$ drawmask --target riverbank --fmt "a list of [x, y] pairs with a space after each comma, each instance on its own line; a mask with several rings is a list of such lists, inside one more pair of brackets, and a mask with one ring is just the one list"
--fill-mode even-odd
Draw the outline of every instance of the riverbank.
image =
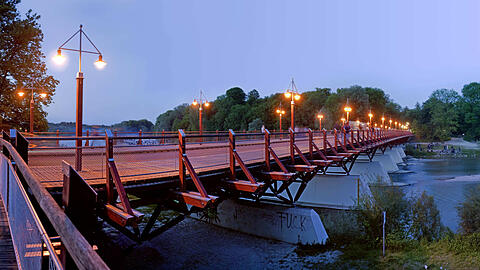
[[414, 142], [406, 144], [405, 153], [410, 156], [417, 158], [475, 158], [480, 157], [480, 146], [478, 143], [470, 142], [463, 140], [463, 138], [452, 138], [451, 140], [443, 142]]

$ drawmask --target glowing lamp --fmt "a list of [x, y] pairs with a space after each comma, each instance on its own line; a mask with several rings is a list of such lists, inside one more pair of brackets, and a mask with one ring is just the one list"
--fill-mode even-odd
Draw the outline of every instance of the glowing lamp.
[[61, 49], [57, 50], [57, 54], [53, 57], [53, 61], [58, 65], [62, 65], [65, 61], [66, 60], [65, 55], [64, 57], [61, 53]]
[[292, 94], [289, 92], [287, 92], [284, 94], [286, 98], [290, 98]]
[[47, 94], [45, 93], [41, 93], [40, 96], [42, 98], [46, 98]]
[[205, 105], [207, 107], [209, 107], [210, 103], [209, 105], [209, 102], [205, 102], [204, 106]]
[[102, 55], [100, 53], [98, 60], [94, 62], [94, 66], [95, 65], [97, 69], [103, 69], [107, 64], [107, 63], [103, 61]]
[[193, 106], [196, 106], [198, 103], [195, 99], [192, 103]]
[[21, 97], [22, 97], [26, 94], [23, 92], [18, 92], [18, 96]]
[[298, 101], [298, 99], [299, 101], [301, 96], [297, 94], [294, 96], [294, 99]]

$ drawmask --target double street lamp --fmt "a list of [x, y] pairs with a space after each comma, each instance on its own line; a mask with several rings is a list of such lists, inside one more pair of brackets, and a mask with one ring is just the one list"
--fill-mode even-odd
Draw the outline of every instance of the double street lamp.
[[324, 115], [322, 114], [317, 114], [317, 118], [319, 119], [319, 129], [321, 132], [322, 128], [322, 120], [324, 117]]
[[199, 106], [198, 107], [199, 113], [199, 134], [201, 135], [203, 134], [202, 119], [202, 115], [203, 107], [209, 107], [209, 105], [210, 105], [202, 91], [200, 89], [200, 95], [198, 100], [196, 99], [192, 102], [192, 106], [195, 107]]
[[280, 106], [277, 110], [276, 108], [276, 112], [279, 116], [279, 130], [282, 131], [282, 115], [285, 115], [285, 110], [282, 109], [282, 106], [280, 102]]
[[350, 121], [349, 120], [349, 114], [352, 110], [352, 109], [348, 104], [344, 107], [344, 111], [346, 112], [346, 122]]
[[[17, 94], [20, 98], [23, 98], [24, 97], [26, 93], [22, 90], [31, 90], [30, 95], [31, 96], [30, 103], [30, 110], [29, 115], [30, 113], [29, 125], [29, 129], [30, 133], [33, 133], [34, 131], [34, 113], [35, 101], [35, 97], [34, 99], [35, 94], [34, 90], [40, 90], [42, 89], [32, 88], [21, 88]], [[43, 93], [38, 94], [39, 97], [43, 99], [47, 97], [47, 94], [42, 92]]]
[[286, 90], [285, 94], [284, 94], [286, 98], [291, 100], [291, 126], [292, 130], [295, 130], [295, 124], [294, 122], [295, 118], [294, 113], [295, 99], [296, 101], [300, 100], [301, 97], [296, 86], [294, 82], [294, 79], [292, 78], [289, 89]]
[[[76, 85], [77, 92], [76, 99], [77, 99], [76, 106], [76, 137], [82, 137], [83, 111], [83, 79], [84, 79], [82, 71], [82, 53], [98, 55], [98, 60], [93, 63], [98, 69], [102, 69], [107, 65], [103, 60], [102, 54], [82, 29], [82, 25], [81, 24], [79, 30], [77, 31], [60, 46], [57, 51], [57, 55], [53, 57], [54, 62], [60, 65], [65, 62], [65, 57], [62, 53], [62, 50], [67, 51], [79, 52], [79, 68], [76, 79], [77, 84]], [[75, 169], [80, 172], [82, 168], [82, 160], [81, 162], [82, 154], [82, 140], [77, 138], [76, 142], [75, 163]], [[76, 35], [79, 35], [79, 45], [78, 49], [67, 48], [63, 46], [66, 46]], [[85, 37], [90, 44], [94, 47], [95, 51], [91, 51], [82, 49], [82, 37]]]

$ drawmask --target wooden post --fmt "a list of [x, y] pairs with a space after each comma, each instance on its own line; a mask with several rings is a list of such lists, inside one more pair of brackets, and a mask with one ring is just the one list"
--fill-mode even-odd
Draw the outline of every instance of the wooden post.
[[292, 164], [295, 164], [295, 157], [294, 144], [295, 140], [294, 136], [295, 136], [294, 132], [292, 128], [289, 128], [289, 142], [290, 156]]
[[85, 146], [89, 146], [89, 139], [88, 141], [89, 134], [89, 130], [86, 130], [86, 136], [87, 138], [85, 142]]
[[162, 137], [162, 141], [161, 139], [162, 144], [165, 144], [165, 132], [163, 128], [162, 130], [162, 134], [161, 132]]
[[[229, 144], [230, 162], [230, 178], [233, 180], [237, 179], [236, 178], [235, 168], [236, 164], [235, 163], [235, 159], [234, 152], [236, 147], [235, 138], [235, 134], [233, 130], [231, 129], [229, 129]], [[218, 134], [218, 129], [217, 132]]]
[[314, 159], [313, 158], [313, 133], [311, 129], [308, 129], [308, 133], [309, 145], [309, 152], [310, 158]]
[[335, 143], [334, 144], [335, 150], [338, 150], [337, 145], [338, 145], [337, 130], [338, 129], [334, 129]]
[[179, 128], [178, 132], [179, 138], [178, 137], [179, 145], [179, 169], [180, 187], [181, 191], [185, 191], [186, 189], [186, 170], [185, 166], [183, 162], [183, 156], [186, 155], [185, 134], [183, 130]]
[[327, 147], [327, 137], [326, 130], [323, 130], [323, 148], [324, 152], [326, 151]]
[[347, 147], [346, 142], [347, 140], [346, 131], [344, 127], [342, 127], [343, 139], [343, 147], [347, 148], [345, 147]]
[[10, 132], [10, 140], [17, 151], [25, 162], [26, 163], [28, 164], [28, 147], [29, 143], [22, 134], [15, 129], [11, 129]]
[[113, 177], [110, 172], [109, 167], [109, 160], [112, 159], [113, 161], [113, 149], [114, 141], [112, 138], [113, 133], [109, 130], [106, 130], [105, 133], [106, 138], [105, 139], [106, 152], [105, 153], [106, 160], [105, 161], [105, 168], [106, 182], [107, 202], [110, 203], [114, 203], [116, 197], [114, 188]]
[[266, 170], [269, 171], [270, 171], [270, 149], [269, 151], [270, 145], [270, 133], [266, 128], [265, 130], [265, 160]]
[[141, 140], [142, 135], [142, 131], [140, 128], [139, 133], [139, 139], [137, 144], [140, 145], [142, 145], [142, 138]]
[[[59, 129], [57, 129], [56, 132], [56, 136], [58, 139], [59, 135]], [[59, 141], [57, 138], [56, 143], [57, 148], [59, 145]]]

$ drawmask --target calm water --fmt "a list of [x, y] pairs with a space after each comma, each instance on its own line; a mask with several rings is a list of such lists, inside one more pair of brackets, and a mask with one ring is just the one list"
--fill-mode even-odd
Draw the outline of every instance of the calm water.
[[468, 191], [480, 185], [480, 161], [477, 159], [409, 159], [406, 166], [403, 166], [403, 170], [411, 171], [411, 173], [397, 174], [392, 175], [393, 181], [411, 184], [407, 189], [413, 193], [420, 193], [424, 191], [433, 196], [440, 211], [442, 223], [454, 231], [457, 231], [459, 227], [459, 219], [456, 207], [463, 202]]

